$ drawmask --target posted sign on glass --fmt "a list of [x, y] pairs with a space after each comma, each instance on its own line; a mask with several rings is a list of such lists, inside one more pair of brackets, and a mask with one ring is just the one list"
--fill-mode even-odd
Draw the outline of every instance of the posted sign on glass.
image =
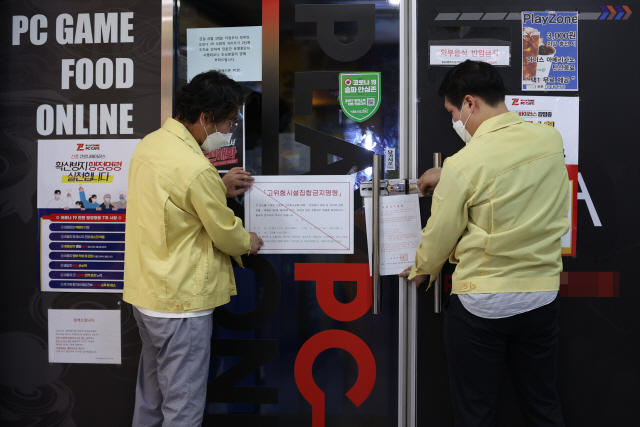
[[578, 12], [522, 12], [522, 41], [523, 45], [522, 90], [567, 91], [578, 90]]
[[373, 116], [379, 108], [381, 99], [380, 88], [380, 72], [361, 72], [359, 73], [342, 73], [339, 75], [340, 95], [340, 102], [342, 110], [347, 117], [357, 122], [362, 122]]

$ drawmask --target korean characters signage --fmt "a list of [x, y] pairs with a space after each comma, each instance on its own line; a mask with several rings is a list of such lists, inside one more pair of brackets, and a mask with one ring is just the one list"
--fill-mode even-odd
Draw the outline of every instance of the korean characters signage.
[[340, 102], [342, 110], [347, 117], [357, 122], [362, 122], [373, 116], [378, 109], [381, 101], [380, 86], [380, 72], [364, 72], [360, 73], [341, 73], [339, 76], [340, 98]]
[[579, 99], [575, 97], [559, 97], [513, 96], [507, 95], [505, 101], [509, 111], [516, 111], [526, 121], [554, 127], [562, 135], [566, 166], [570, 182], [571, 192], [571, 201], [568, 216], [570, 224], [570, 230], [562, 239], [562, 255], [567, 256], [576, 256], [577, 211], [578, 189], [578, 163], [579, 141]]
[[522, 90], [569, 91], [578, 91], [578, 12], [522, 12], [522, 41], [523, 45], [522, 80]]
[[188, 81], [200, 73], [212, 70], [220, 71], [233, 79], [241, 82], [262, 81], [262, 26], [252, 26], [250, 27], [195, 28], [187, 28], [187, 71]]
[[37, 204], [39, 221], [40, 266], [41, 290], [46, 291], [77, 291], [122, 292], [124, 264], [124, 237], [128, 188], [128, 174], [130, 159], [139, 140], [118, 139], [114, 140], [38, 140], [38, 191]]
[[49, 363], [83, 363], [106, 364], [122, 364], [120, 310], [48, 309], [48, 335]]
[[482, 61], [497, 66], [506, 66], [510, 65], [510, 46], [454, 46], [430, 45], [430, 65], [445, 66], [457, 65], [467, 60]]
[[353, 213], [354, 201], [353, 197], [354, 175], [343, 175], [335, 176], [291, 175], [289, 176], [255, 176], [254, 184], [245, 196], [245, 228], [256, 233], [265, 241], [260, 253], [267, 254], [354, 254]]

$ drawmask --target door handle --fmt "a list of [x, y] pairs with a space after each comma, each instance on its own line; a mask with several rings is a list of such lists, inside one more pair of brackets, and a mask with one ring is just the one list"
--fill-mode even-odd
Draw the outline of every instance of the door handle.
[[[442, 313], [442, 306], [443, 274], [441, 269], [434, 283], [434, 313]], [[433, 167], [442, 167], [442, 156], [439, 152], [437, 153], [433, 153]]]
[[[372, 304], [372, 314], [379, 314], [381, 311], [381, 289], [380, 266], [380, 196], [385, 195], [415, 193], [420, 193], [417, 184], [417, 180], [397, 180], [381, 181], [382, 174], [381, 167], [383, 163], [383, 155], [373, 154], [372, 179], [371, 183], [361, 183], [361, 187], [360, 192], [363, 197], [372, 197], [372, 295], [373, 299]], [[436, 279], [434, 286], [434, 312], [441, 313], [442, 273], [440, 273]], [[433, 157], [434, 163], [434, 167], [441, 167], [442, 163], [442, 158], [441, 153], [434, 153]]]
[[379, 221], [380, 211], [380, 189], [381, 167], [383, 160], [383, 155], [373, 154], [373, 173], [372, 182], [373, 186], [372, 199], [372, 218], [373, 222], [372, 227], [373, 232], [372, 253], [373, 262], [372, 269], [373, 280], [372, 285], [373, 302], [372, 313], [378, 315], [381, 311], [381, 291], [380, 268], [380, 225]]

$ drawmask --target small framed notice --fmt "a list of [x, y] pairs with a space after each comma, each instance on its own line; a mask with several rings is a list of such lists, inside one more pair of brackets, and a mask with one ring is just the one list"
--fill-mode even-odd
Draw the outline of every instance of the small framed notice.
[[496, 46], [446, 45], [430, 45], [430, 65], [434, 65], [453, 66], [468, 60], [485, 62], [493, 65], [506, 66], [510, 66], [510, 46]]
[[225, 74], [234, 80], [245, 82], [262, 80], [262, 26], [252, 26], [250, 27], [193, 28], [187, 29], [187, 76], [189, 81], [199, 73], [211, 70], [216, 70]]
[[49, 363], [83, 363], [106, 364], [121, 364], [121, 331], [120, 310], [66, 310], [48, 309]]

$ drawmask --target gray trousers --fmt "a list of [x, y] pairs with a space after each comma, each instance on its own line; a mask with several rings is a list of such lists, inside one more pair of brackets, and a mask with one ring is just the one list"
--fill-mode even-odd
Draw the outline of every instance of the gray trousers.
[[137, 321], [142, 342], [142, 349], [137, 380], [133, 427], [199, 427], [202, 423], [206, 398], [206, 393], [210, 356], [210, 343], [213, 325], [212, 315], [188, 318], [157, 318], [141, 314], [137, 308], [133, 307], [134, 316]]

